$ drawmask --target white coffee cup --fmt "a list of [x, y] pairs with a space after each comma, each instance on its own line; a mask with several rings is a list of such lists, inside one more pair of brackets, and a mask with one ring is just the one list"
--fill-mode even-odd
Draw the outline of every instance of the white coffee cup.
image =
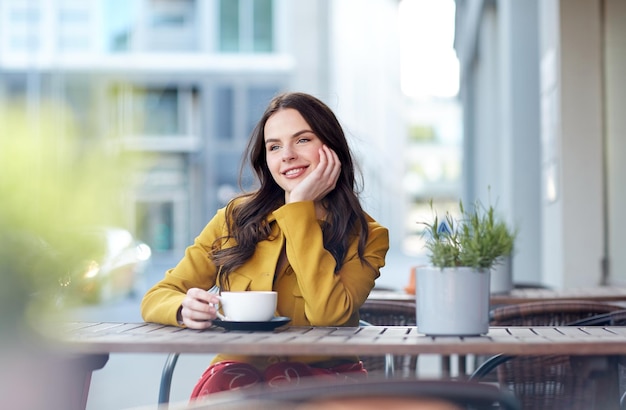
[[227, 320], [236, 321], [244, 321], [259, 322], [271, 320], [275, 315], [277, 303], [277, 292], [273, 291], [224, 291], [220, 293], [221, 307]]

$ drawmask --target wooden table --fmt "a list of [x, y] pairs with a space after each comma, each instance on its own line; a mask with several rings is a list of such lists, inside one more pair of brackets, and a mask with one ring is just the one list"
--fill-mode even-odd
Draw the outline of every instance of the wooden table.
[[[505, 294], [492, 294], [490, 297], [490, 306], [514, 304], [537, 301], [554, 300], [589, 300], [603, 302], [626, 302], [626, 288], [622, 287], [617, 287], [607, 286], [605, 287], [573, 288], [558, 290], [532, 288], [518, 289], [514, 289], [510, 292]], [[409, 294], [402, 291], [377, 291], [373, 290], [367, 299], [390, 301], [415, 301], [415, 295]]]
[[200, 331], [147, 323], [66, 323], [45, 332], [58, 350], [93, 356], [107, 356], [111, 353], [222, 353], [256, 355], [263, 355], [273, 351], [280, 351], [282, 355], [349, 355], [420, 354], [461, 355], [474, 354], [491, 355], [501, 353], [513, 355], [550, 355], [554, 354], [575, 355], [601, 373], [603, 409], [619, 408], [619, 394], [617, 372], [617, 364], [619, 356], [626, 356], [626, 327], [492, 327], [487, 335], [474, 337], [430, 337], [419, 334], [416, 327], [393, 326], [345, 327], [283, 327], [271, 332], [252, 331], [230, 332], [215, 328], [204, 331]]
[[554, 300], [588, 300], [600, 302], [626, 302], [626, 288], [620, 287], [604, 286], [606, 287], [573, 288], [559, 290], [532, 288], [518, 289], [513, 289], [509, 294], [492, 294], [490, 302], [492, 306], [513, 304], [537, 301]]
[[58, 348], [76, 353], [100, 354], [109, 353], [221, 353], [255, 355], [267, 355], [267, 351], [280, 351], [282, 355], [337, 355], [432, 354], [481, 354], [488, 355], [502, 353], [514, 355], [545, 355], [556, 354], [579, 355], [626, 355], [626, 326], [606, 327], [491, 327], [487, 335], [471, 337], [432, 337], [419, 334], [416, 327], [408, 326], [328, 327], [295, 327], [285, 326], [269, 332], [261, 331], [226, 331], [216, 328], [200, 331], [149, 323], [124, 323], [110, 322], [98, 323], [77, 322], [60, 325], [60, 330], [52, 339]]
[[368, 296], [368, 300], [392, 301], [405, 302], [410, 301], [415, 303], [416, 296], [412, 294], [409, 294], [403, 291], [383, 290], [372, 290]]

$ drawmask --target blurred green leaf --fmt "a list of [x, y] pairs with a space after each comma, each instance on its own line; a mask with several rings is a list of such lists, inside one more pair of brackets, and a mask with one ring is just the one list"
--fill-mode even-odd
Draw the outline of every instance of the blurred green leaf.
[[130, 187], [129, 168], [130, 162], [105, 141], [92, 138], [82, 138], [76, 134], [69, 114], [61, 107], [50, 105], [41, 107], [36, 114], [10, 108], [0, 110], [0, 162], [2, 169], [0, 180], [0, 275], [3, 285], [0, 294], [0, 330], [24, 322], [26, 311], [36, 303], [40, 311], [46, 309], [43, 295], [52, 295], [72, 265], [98, 251], [78, 234], [82, 228], [105, 224], [124, 225], [123, 195]]

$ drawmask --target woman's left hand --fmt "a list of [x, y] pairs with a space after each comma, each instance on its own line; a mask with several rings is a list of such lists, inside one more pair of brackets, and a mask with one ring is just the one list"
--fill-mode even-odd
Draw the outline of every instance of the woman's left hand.
[[319, 201], [335, 188], [338, 179], [341, 171], [341, 164], [337, 155], [334, 151], [324, 144], [319, 150], [320, 160], [316, 168], [299, 184], [293, 189], [289, 196], [289, 202], [308, 201]]

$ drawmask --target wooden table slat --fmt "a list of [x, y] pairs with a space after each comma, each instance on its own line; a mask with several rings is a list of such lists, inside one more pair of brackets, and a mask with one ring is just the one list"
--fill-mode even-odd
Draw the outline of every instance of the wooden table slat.
[[616, 327], [605, 327], [603, 328], [609, 332], [620, 335], [622, 335], [626, 336], [626, 326], [620, 326]]

